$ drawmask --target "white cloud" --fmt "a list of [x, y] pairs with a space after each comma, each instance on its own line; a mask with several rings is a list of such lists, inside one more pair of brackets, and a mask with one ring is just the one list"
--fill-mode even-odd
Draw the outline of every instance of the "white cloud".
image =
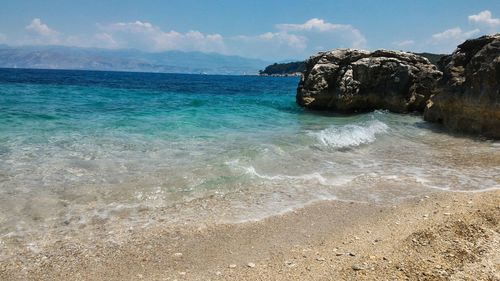
[[470, 31], [457, 26], [432, 35], [422, 46], [423, 50], [444, 53], [451, 53], [460, 44], [466, 40], [485, 34], [497, 33], [500, 28], [500, 18], [493, 18], [492, 13], [487, 9], [476, 14], [470, 15], [468, 17]]
[[435, 42], [446, 40], [463, 40], [468, 39], [475, 35], [476, 35], [481, 31], [478, 29], [476, 29], [468, 31], [463, 31], [460, 27], [456, 27], [444, 31], [439, 33], [433, 34], [432, 37]]
[[338, 24], [334, 24], [326, 22], [323, 19], [313, 18], [302, 24], [277, 24], [276, 27], [281, 30], [290, 31], [313, 31], [324, 32], [339, 29], [353, 28], [349, 25]]
[[477, 24], [481, 24], [486, 25], [492, 27], [500, 26], [500, 19], [498, 18], [492, 18], [492, 14], [489, 10], [485, 10], [477, 14], [468, 16], [469, 22]]
[[262, 34], [253, 36], [241, 35], [228, 39], [228, 44], [230, 47], [231, 53], [237, 54], [243, 56], [259, 58], [274, 59], [279, 58], [279, 59], [299, 56], [299, 58], [307, 47], [307, 38], [298, 35], [290, 34], [283, 32], [267, 32]]
[[455, 27], [432, 35], [428, 41], [428, 45], [432, 48], [432, 51], [436, 52], [445, 53], [449, 53], [453, 51], [458, 45], [468, 39], [470, 39], [479, 35], [481, 31], [480, 29], [475, 29], [467, 31], [462, 30], [460, 27]]
[[[255, 35], [242, 34], [237, 36], [225, 37], [217, 33], [206, 33], [196, 30], [181, 32], [174, 30], [167, 31], [160, 27], [146, 21], [118, 22], [106, 24], [97, 24], [95, 32], [88, 34], [63, 34], [50, 27], [39, 18], [35, 18], [24, 28], [27, 32], [9, 43], [16, 45], [43, 45], [52, 44], [83, 47], [93, 47], [117, 49], [122, 48], [133, 48], [141, 50], [158, 52], [172, 50], [212, 52], [273, 60], [305, 58], [316, 52], [343, 47], [365, 48], [367, 41], [363, 34], [352, 25], [332, 23], [314, 17], [302, 23], [285, 23], [275, 25], [273, 29], [263, 33]], [[6, 39], [0, 35], [0, 42]]]
[[345, 42], [345, 40], [349, 41], [349, 47], [361, 48], [365, 47], [367, 41], [363, 34], [359, 30], [355, 28], [351, 25], [345, 24], [337, 24], [326, 22], [323, 19], [313, 18], [301, 24], [280, 24], [276, 25], [276, 28], [282, 31], [290, 33], [309, 33], [307, 34], [316, 33], [320, 33], [329, 35], [330, 37], [334, 36], [341, 37]]
[[144, 50], [153, 51], [181, 50], [188, 51], [217, 52], [222, 53], [226, 52], [226, 48], [223, 37], [219, 34], [204, 34], [198, 31], [192, 30], [185, 33], [181, 33], [173, 30], [168, 32], [163, 31], [158, 27], [148, 22], [137, 21], [133, 22], [121, 22], [99, 27], [103, 32], [95, 36], [96, 39], [99, 39], [114, 47], [129, 48], [136, 48]]
[[256, 35], [242, 35], [226, 38], [217, 33], [211, 34], [205, 34], [199, 31], [193, 30], [184, 33], [173, 30], [165, 31], [151, 23], [142, 21], [126, 22], [119, 22], [106, 25], [97, 25], [101, 32], [94, 36], [94, 40], [102, 41], [102, 45], [111, 48], [135, 48], [150, 51], [158, 51], [177, 50], [192, 51], [213, 52], [276, 60], [282, 59], [306, 57], [319, 50], [331, 49], [339, 47], [362, 47], [366, 46], [366, 40], [360, 31], [350, 25], [328, 23], [321, 19], [313, 18], [301, 24], [279, 24], [275, 26], [275, 30]]
[[48, 37], [56, 36], [60, 33], [50, 28], [45, 24], [38, 18], [34, 18], [31, 22], [30, 24], [25, 27], [26, 29], [35, 33], [38, 35]]
[[295, 49], [302, 50], [306, 48], [306, 44], [307, 38], [300, 36], [283, 32], [277, 32], [275, 33], [271, 32], [267, 32], [262, 34], [254, 36], [250, 36], [242, 35], [236, 36], [234, 39], [242, 41], [247, 43], [256, 42], [269, 43], [278, 44], [274, 46], [288, 46]]
[[264, 58], [271, 60], [276, 60], [294, 58], [305, 58], [317, 52], [342, 47], [347, 47], [362, 48], [366, 47], [366, 39], [359, 30], [350, 25], [329, 23], [321, 19], [314, 18], [302, 23], [287, 23], [275, 25], [275, 30], [252, 36], [242, 35], [231, 38], [233, 42], [232, 48], [243, 55]]
[[50, 28], [49, 26], [42, 22], [41, 18], [35, 18], [30, 22], [31, 23], [24, 28], [30, 32], [32, 36], [26, 38], [20, 43], [25, 44], [39, 44], [43, 45], [48, 44], [60, 44], [62, 43], [60, 39], [60, 33], [55, 30]]
[[400, 47], [408, 47], [415, 44], [415, 41], [413, 40], [404, 40], [402, 41], [396, 41], [392, 43], [394, 45]]

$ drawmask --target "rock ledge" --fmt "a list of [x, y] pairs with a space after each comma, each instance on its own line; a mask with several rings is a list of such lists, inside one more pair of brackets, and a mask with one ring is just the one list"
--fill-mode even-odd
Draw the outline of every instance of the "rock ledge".
[[440, 61], [443, 71], [443, 77], [437, 87], [437, 94], [431, 97], [424, 114], [425, 121], [441, 123], [446, 127], [456, 131], [481, 135], [494, 138], [500, 138], [500, 34], [496, 34], [466, 41], [459, 46], [452, 55], [445, 57]]
[[354, 49], [337, 49], [332, 51], [320, 53], [309, 58], [306, 62], [306, 68], [298, 87], [296, 99], [300, 105], [313, 109], [326, 109], [344, 113], [382, 109], [400, 113], [415, 111], [423, 112], [427, 102], [434, 90], [436, 82], [441, 78], [442, 74], [438, 69], [425, 58], [411, 53], [383, 50], [379, 50], [372, 52]]

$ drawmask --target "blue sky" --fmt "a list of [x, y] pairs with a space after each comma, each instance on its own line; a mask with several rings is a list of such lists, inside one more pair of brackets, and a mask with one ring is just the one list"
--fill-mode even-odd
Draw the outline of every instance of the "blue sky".
[[0, 43], [12, 45], [60, 45], [109, 48], [134, 48], [152, 52], [174, 50], [213, 52], [276, 61], [290, 59], [303, 59], [318, 51], [342, 47], [353, 47], [373, 50], [379, 48], [450, 53], [458, 43], [466, 39], [490, 33], [500, 32], [500, 0], [474, 1], [470, 0], [396, 1], [357, 1], [353, 0], [327, 1], [299, 0], [278, 1], [268, 0], [241, 1], [217, 0], [210, 1], [178, 0], [163, 1], [157, 0], [130, 1], [124, 0], [72, 0], [2, 0], [0, 4]]

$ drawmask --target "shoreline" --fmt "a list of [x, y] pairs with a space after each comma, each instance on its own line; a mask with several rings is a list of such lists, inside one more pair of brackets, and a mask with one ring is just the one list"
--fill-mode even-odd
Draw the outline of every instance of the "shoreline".
[[357, 279], [374, 280], [399, 279], [447, 280], [472, 278], [476, 280], [500, 279], [500, 253], [494, 250], [500, 248], [500, 189], [481, 192], [458, 192], [430, 191], [428, 195], [415, 197], [391, 206], [364, 203], [335, 201], [322, 201], [279, 215], [272, 216], [261, 220], [230, 224], [213, 223], [202, 227], [190, 225], [167, 226], [160, 223], [147, 228], [129, 230], [122, 242], [109, 239], [90, 240], [92, 244], [64, 237], [40, 251], [22, 250], [16, 257], [0, 262], [0, 280], [9, 280], [346, 280]]

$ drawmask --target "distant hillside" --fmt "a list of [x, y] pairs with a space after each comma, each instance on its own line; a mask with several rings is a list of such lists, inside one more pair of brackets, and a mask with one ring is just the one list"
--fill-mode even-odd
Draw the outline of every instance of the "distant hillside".
[[0, 45], [0, 67], [7, 68], [66, 69], [125, 71], [179, 73], [233, 74], [257, 74], [268, 62], [236, 56], [229, 56], [211, 53], [171, 51], [156, 53], [149, 53], [136, 50], [113, 50], [90, 48], [83, 48], [56, 46], [37, 46], [15, 47]]
[[298, 62], [279, 63], [275, 63], [266, 67], [264, 70], [258, 72], [262, 75], [283, 75], [300, 73], [304, 71], [305, 69], [305, 62], [301, 61], [296, 61]]
[[446, 54], [439, 54], [427, 53], [423, 52], [425, 53], [414, 53], [414, 54], [422, 56], [426, 58], [433, 64], [437, 66], [439, 61], [442, 57], [446, 56]]
[[[260, 70], [259, 73], [261, 75], [271, 75], [280, 76], [291, 75], [303, 72], [305, 68], [305, 62], [301, 61], [295, 61], [297, 62], [279, 63], [275, 63], [266, 67], [264, 70]], [[414, 53], [421, 56], [426, 58], [433, 64], [437, 66], [439, 61], [445, 54], [420, 53], [419, 53]]]

